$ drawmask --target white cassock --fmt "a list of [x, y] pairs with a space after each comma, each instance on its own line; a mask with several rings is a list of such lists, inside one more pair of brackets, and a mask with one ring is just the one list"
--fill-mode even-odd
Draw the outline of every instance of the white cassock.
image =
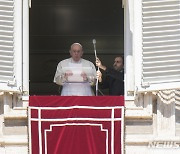
[[[93, 63], [87, 60], [83, 59], [81, 59], [77, 62], [76, 62], [72, 60], [74, 59], [70, 58], [62, 61], [58, 64], [56, 72], [54, 78], [54, 82], [59, 85], [61, 85], [63, 86], [61, 94], [61, 96], [93, 96], [94, 94], [92, 90], [91, 86], [94, 85], [96, 77], [96, 71], [95, 67]], [[65, 80], [64, 75], [64, 74], [66, 71], [70, 71], [74, 74], [72, 76], [68, 77], [68, 80]], [[82, 72], [86, 73], [88, 79], [87, 81], [83, 81], [83, 79], [81, 75]]]

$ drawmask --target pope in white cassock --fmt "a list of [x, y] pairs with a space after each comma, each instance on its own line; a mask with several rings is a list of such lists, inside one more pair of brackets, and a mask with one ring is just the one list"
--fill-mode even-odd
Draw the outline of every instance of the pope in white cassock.
[[93, 96], [94, 94], [91, 88], [91, 86], [93, 86], [95, 82], [96, 76], [96, 71], [95, 67], [93, 63], [87, 60], [81, 58], [83, 54], [83, 49], [81, 44], [77, 43], [73, 43], [71, 46], [70, 51], [71, 58], [60, 61], [57, 67], [57, 69], [54, 78], [54, 82], [59, 85], [63, 86], [61, 93], [61, 96]]

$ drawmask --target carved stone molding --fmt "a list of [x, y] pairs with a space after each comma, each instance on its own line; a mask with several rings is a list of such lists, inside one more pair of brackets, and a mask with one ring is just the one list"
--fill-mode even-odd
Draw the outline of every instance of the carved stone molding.
[[175, 103], [176, 105], [176, 109], [179, 109], [180, 111], [180, 89], [172, 89], [168, 90], [165, 90], [159, 91], [153, 94], [156, 94], [160, 99], [163, 103], [168, 104]]

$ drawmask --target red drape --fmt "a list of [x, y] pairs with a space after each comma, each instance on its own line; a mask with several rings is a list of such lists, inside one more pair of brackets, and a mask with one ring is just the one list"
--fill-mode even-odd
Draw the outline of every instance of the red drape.
[[124, 98], [120, 96], [80, 96], [82, 97], [74, 96], [69, 97], [67, 96], [30, 96], [29, 113], [29, 126], [30, 142], [30, 152], [33, 154], [120, 154], [123, 149], [122, 145], [123, 139], [123, 114]]

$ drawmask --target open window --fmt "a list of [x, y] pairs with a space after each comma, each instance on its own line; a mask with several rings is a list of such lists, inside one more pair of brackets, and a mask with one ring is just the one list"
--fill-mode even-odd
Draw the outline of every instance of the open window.
[[122, 7], [122, 0], [113, 0], [109, 1], [99, 0], [65, 0], [67, 1], [59, 0], [32, 0], [32, 6], [30, 10], [30, 79], [30, 94], [33, 95], [59, 95], [59, 86], [52, 82], [55, 74], [56, 68], [58, 63], [62, 60], [70, 57], [69, 52], [70, 45], [75, 42], [78, 42], [82, 44], [84, 49], [84, 53], [83, 58], [95, 63], [95, 59], [93, 45], [92, 40], [96, 38], [96, 43], [97, 55], [102, 59], [103, 63], [109, 66], [112, 66], [115, 56], [124, 54], [124, 11]]

